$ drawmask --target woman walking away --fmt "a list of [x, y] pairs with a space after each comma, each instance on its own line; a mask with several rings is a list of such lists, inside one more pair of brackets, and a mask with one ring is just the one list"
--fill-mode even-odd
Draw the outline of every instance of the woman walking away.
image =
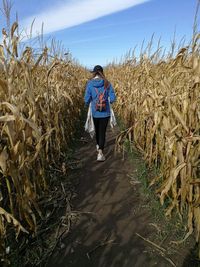
[[96, 141], [97, 145], [96, 146], [98, 154], [97, 161], [105, 161], [105, 157], [103, 153], [105, 141], [106, 134], [106, 130], [110, 116], [110, 103], [112, 104], [116, 99], [115, 93], [113, 88], [110, 82], [106, 78], [104, 74], [103, 69], [100, 65], [96, 65], [92, 71], [93, 75], [92, 79], [88, 81], [86, 88], [85, 96], [84, 98], [86, 105], [89, 105], [91, 102], [92, 114], [94, 122], [96, 137]]

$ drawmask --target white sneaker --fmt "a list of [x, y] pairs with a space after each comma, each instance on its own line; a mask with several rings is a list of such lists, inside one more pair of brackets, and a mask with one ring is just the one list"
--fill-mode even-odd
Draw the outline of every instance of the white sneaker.
[[105, 156], [103, 154], [99, 153], [98, 153], [97, 157], [97, 161], [105, 161]]
[[99, 151], [99, 145], [96, 145], [96, 149], [98, 153]]

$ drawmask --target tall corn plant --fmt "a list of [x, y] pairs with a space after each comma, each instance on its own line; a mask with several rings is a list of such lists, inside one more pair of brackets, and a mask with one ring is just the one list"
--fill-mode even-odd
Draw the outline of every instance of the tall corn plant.
[[151, 185], [156, 183], [160, 185], [157, 191], [158, 192], [162, 206], [167, 199], [169, 204], [166, 210], [166, 215], [170, 216], [173, 210], [176, 210], [182, 220], [183, 213], [186, 211], [188, 216], [188, 232], [184, 240], [195, 230], [196, 241], [200, 242], [200, 173], [199, 169], [200, 165], [200, 78], [200, 65], [199, 42], [200, 34], [195, 34], [194, 39], [191, 45], [186, 47], [181, 48], [175, 57], [159, 58], [160, 49], [152, 55], [147, 56], [142, 52], [139, 61], [135, 57], [129, 58], [123, 63], [117, 65], [113, 64], [107, 70], [109, 78], [113, 81], [117, 92], [118, 101], [116, 105], [116, 111], [124, 121], [127, 129], [118, 136], [117, 144], [122, 147], [124, 140], [128, 138], [143, 153], [144, 157], [149, 165], [153, 164], [160, 168], [160, 175], [151, 181]]
[[38, 58], [34, 57], [32, 47], [26, 47], [19, 57], [18, 52], [19, 38], [16, 33], [19, 24], [14, 23], [11, 28], [10, 35], [3, 28], [3, 44], [0, 48], [0, 157], [0, 250], [2, 255], [5, 251], [5, 240], [8, 229], [15, 227], [16, 239], [21, 232], [28, 234], [37, 235], [37, 226], [39, 218], [43, 218], [42, 210], [38, 203], [39, 199], [45, 194], [49, 184], [45, 170], [51, 162], [56, 162], [62, 152], [70, 145], [70, 141], [75, 129], [75, 123], [79, 116], [82, 106], [83, 83], [85, 82], [85, 73], [82, 68], [70, 62], [66, 63], [63, 61], [56, 59], [47, 62], [48, 49], [46, 47]]

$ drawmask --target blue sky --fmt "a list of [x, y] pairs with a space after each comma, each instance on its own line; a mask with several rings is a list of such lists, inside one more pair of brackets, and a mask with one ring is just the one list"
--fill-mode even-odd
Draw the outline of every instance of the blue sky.
[[[53, 37], [62, 42], [63, 46], [70, 50], [73, 56], [82, 64], [88, 67], [98, 64], [104, 65], [110, 62], [114, 59], [120, 60], [120, 58], [137, 45], [136, 52], [137, 54], [144, 39], [147, 44], [154, 32], [155, 38], [155, 43], [161, 36], [161, 43], [163, 47], [168, 48], [173, 37], [176, 28], [176, 36], [177, 44], [183, 36], [188, 42], [191, 38], [194, 15], [197, 2], [196, 0], [100, 0], [31, 0], [25, 1], [17, 0], [13, 0], [14, 5], [12, 11], [13, 17], [17, 10], [21, 27], [28, 29], [33, 19], [36, 18], [33, 30], [33, 34], [40, 31], [42, 22], [44, 22], [44, 28], [45, 38], [49, 39]], [[5, 24], [5, 20], [1, 15], [0, 22], [1, 29]]]

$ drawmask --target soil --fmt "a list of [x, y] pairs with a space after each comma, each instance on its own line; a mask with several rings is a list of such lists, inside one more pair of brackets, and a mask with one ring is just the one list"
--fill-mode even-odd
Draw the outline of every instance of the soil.
[[[140, 189], [141, 185], [137, 182], [138, 176], [137, 172], [139, 161], [143, 160], [138, 156], [133, 161], [128, 160], [126, 154], [123, 161], [122, 154], [114, 152], [115, 148], [115, 139], [117, 132], [113, 132], [109, 129], [107, 133], [107, 141], [105, 149], [106, 162], [96, 162], [96, 149], [94, 140], [92, 141], [87, 135], [87, 142], [83, 143], [76, 151], [75, 156], [80, 158], [82, 162], [81, 170], [74, 172], [74, 180], [78, 176], [77, 196], [72, 204], [74, 211], [78, 211], [79, 215], [71, 229], [70, 233], [62, 242], [60, 248], [57, 248], [52, 258], [49, 260], [48, 267], [150, 267], [154, 266], [165, 267], [171, 266], [184, 267], [191, 267], [198, 266], [196, 262], [192, 260], [189, 251], [192, 247], [177, 249], [177, 253], [170, 255], [167, 252], [169, 244], [163, 241], [161, 247], [167, 251], [162, 252], [152, 244], [142, 238], [151, 240], [156, 231], [153, 217], [147, 205], [145, 205], [144, 197], [141, 193]], [[135, 182], [130, 184], [130, 177]]]

